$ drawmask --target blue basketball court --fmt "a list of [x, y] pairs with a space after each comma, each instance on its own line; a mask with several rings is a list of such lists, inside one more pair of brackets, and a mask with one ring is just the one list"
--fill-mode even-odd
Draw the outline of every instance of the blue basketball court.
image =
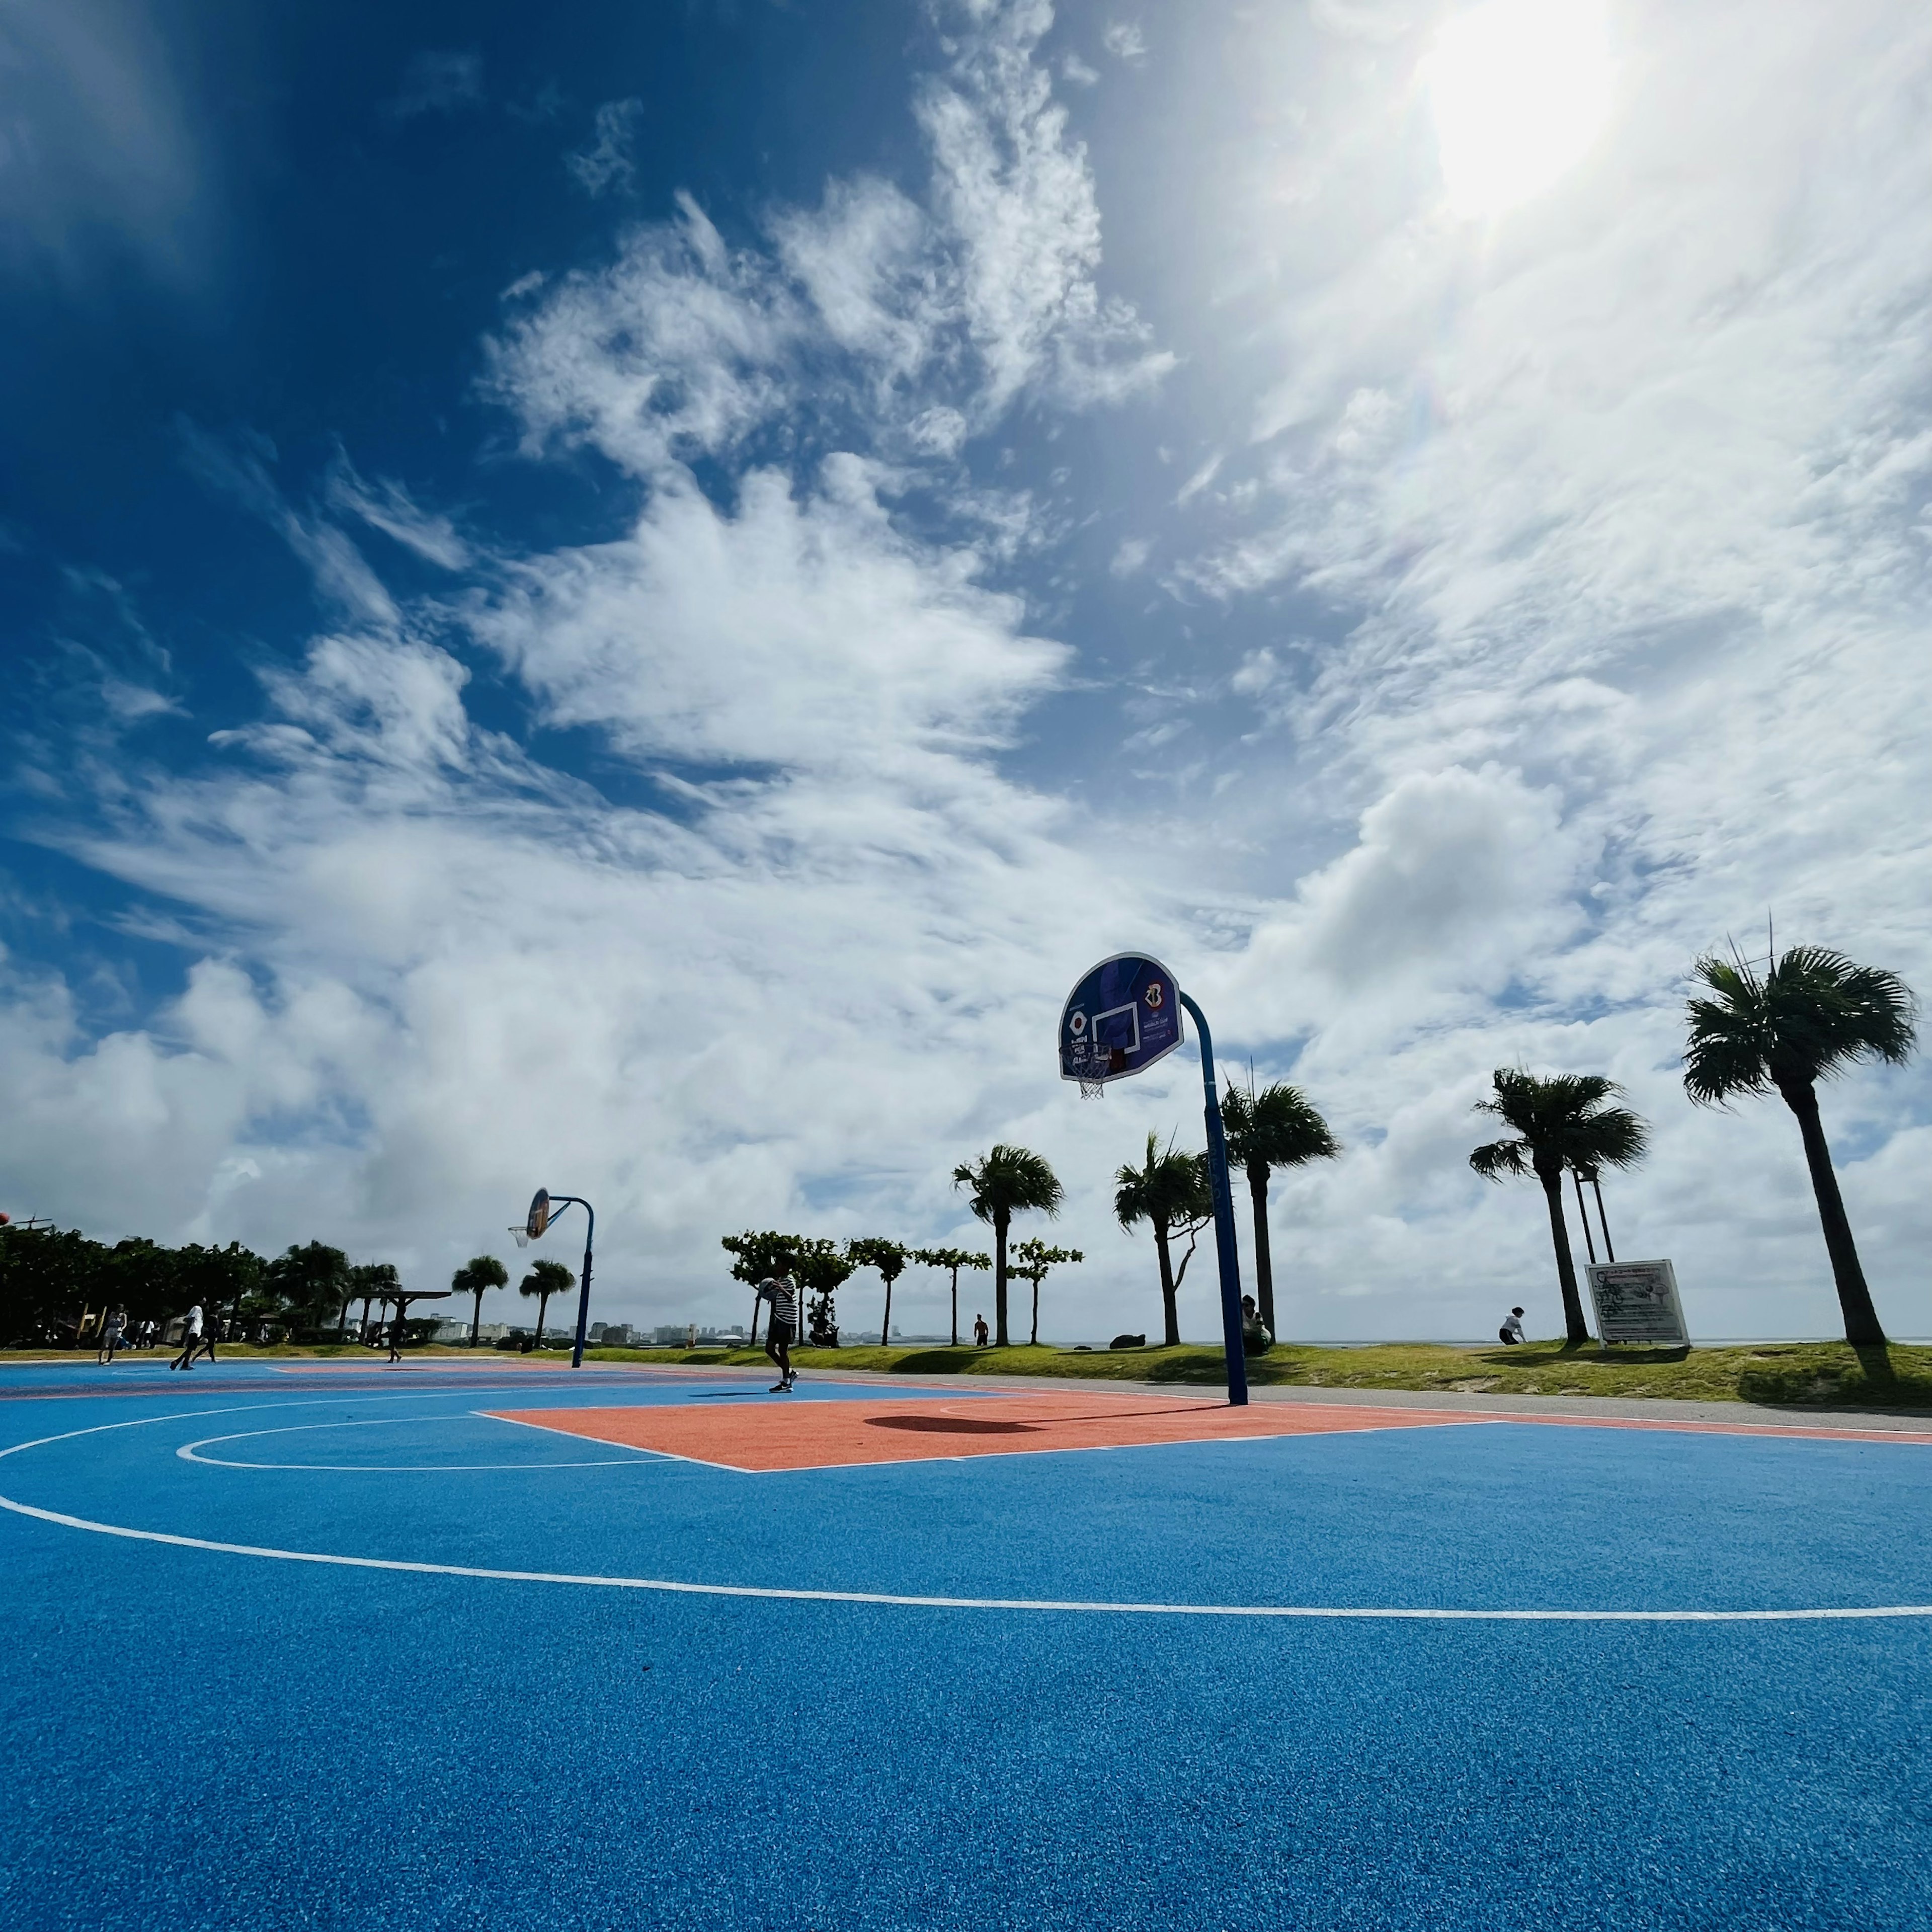
[[[150, 1358], [0, 1371], [0, 1633], [5, 1649], [0, 1922], [12, 1928], [1912, 1928], [1931, 1926], [1932, 1444], [1925, 1438], [1690, 1432], [1472, 1418], [1101, 1446], [997, 1420], [1010, 1391], [809, 1382], [791, 1399], [711, 1372], [224, 1364], [182, 1377]], [[802, 1442], [902, 1442], [909, 1459], [732, 1467], [788, 1430]], [[728, 1444], [710, 1459], [624, 1440]]]

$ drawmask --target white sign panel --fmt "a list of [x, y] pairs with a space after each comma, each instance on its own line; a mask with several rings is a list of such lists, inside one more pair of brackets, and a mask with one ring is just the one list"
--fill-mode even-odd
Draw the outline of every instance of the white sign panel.
[[1668, 1259], [1590, 1264], [1586, 1270], [1600, 1342], [1684, 1345], [1689, 1343], [1672, 1263]]

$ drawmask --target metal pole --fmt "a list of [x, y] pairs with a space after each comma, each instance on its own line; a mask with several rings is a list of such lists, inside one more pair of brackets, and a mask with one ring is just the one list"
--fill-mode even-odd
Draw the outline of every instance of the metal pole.
[[1581, 1172], [1572, 1167], [1573, 1180], [1583, 1227], [1590, 1262], [1594, 1265], [1597, 1259], [1594, 1241], [1588, 1219], [1588, 1208], [1583, 1192]]
[[1604, 1210], [1600, 1180], [1598, 1174], [1593, 1172], [1592, 1178], [1592, 1188], [1596, 1197], [1599, 1216], [1605, 1242], [1606, 1257], [1609, 1262], [1613, 1264], [1615, 1261], [1614, 1251]]
[[1235, 1223], [1224, 1133], [1218, 1100], [1210, 1032], [1202, 1010], [1191, 998], [1176, 990], [1182, 1006], [1192, 1018], [1198, 1030], [1205, 1100], [1204, 1112], [1210, 1178], [1213, 1191], [1229, 1406], [1246, 1406], [1249, 1400], [1240, 1303], [1240, 1280]]
[[594, 1241], [594, 1208], [582, 1197], [565, 1196], [552, 1198], [554, 1209], [574, 1204], [583, 1205], [586, 1209], [588, 1226], [580, 1279], [579, 1304], [572, 1362], [572, 1368], [580, 1367], [586, 1342]]

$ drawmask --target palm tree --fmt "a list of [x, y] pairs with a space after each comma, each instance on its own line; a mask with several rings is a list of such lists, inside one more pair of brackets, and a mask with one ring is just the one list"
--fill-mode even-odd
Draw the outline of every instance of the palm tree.
[[536, 1341], [539, 1348], [542, 1345], [548, 1300], [566, 1293], [575, 1285], [576, 1276], [567, 1265], [557, 1260], [546, 1258], [536, 1261], [518, 1286], [519, 1294], [525, 1298], [536, 1297], [539, 1300], [539, 1311]]
[[482, 1297], [488, 1289], [508, 1286], [508, 1274], [502, 1262], [493, 1256], [476, 1256], [452, 1274], [451, 1288], [458, 1293], [470, 1293], [475, 1299], [470, 1346], [478, 1346]]
[[1054, 1265], [1084, 1262], [1082, 1252], [1052, 1246], [1035, 1238], [1017, 1244], [1013, 1272], [1019, 1278], [1029, 1281], [1032, 1288], [1032, 1314], [1029, 1346], [1038, 1346], [1040, 1292], [1043, 1280]]
[[885, 1286], [884, 1312], [882, 1318], [880, 1346], [886, 1346], [889, 1341], [890, 1306], [894, 1284], [909, 1259], [909, 1251], [904, 1245], [886, 1238], [856, 1238], [848, 1242], [846, 1252], [854, 1268], [873, 1267], [880, 1274]]
[[[1213, 1220], [1214, 1202], [1206, 1154], [1177, 1153], [1171, 1144], [1164, 1153], [1159, 1150], [1156, 1136], [1148, 1133], [1144, 1166], [1124, 1166], [1118, 1171], [1115, 1210], [1120, 1226], [1130, 1231], [1144, 1219], [1150, 1223], [1154, 1234], [1163, 1302], [1166, 1346], [1178, 1346], [1178, 1292], [1202, 1228]], [[1178, 1274], [1172, 1266], [1170, 1244], [1180, 1234], [1187, 1238], [1187, 1248]]]
[[1336, 1156], [1340, 1148], [1322, 1115], [1297, 1088], [1286, 1083], [1273, 1083], [1256, 1093], [1230, 1086], [1220, 1108], [1230, 1162], [1244, 1169], [1250, 1189], [1255, 1228], [1258, 1298], [1262, 1321], [1272, 1335], [1276, 1333], [1268, 1211], [1268, 1196], [1271, 1170]]
[[346, 1340], [346, 1308], [350, 1302], [359, 1298], [363, 1306], [358, 1334], [367, 1334], [370, 1306], [380, 1298], [385, 1300], [400, 1286], [398, 1269], [392, 1263], [358, 1264], [350, 1270], [348, 1291], [343, 1306], [340, 1339]]
[[1695, 962], [1693, 973], [1715, 997], [1690, 1000], [1684, 1083], [1690, 1098], [1700, 1104], [1723, 1105], [1733, 1095], [1777, 1091], [1797, 1118], [1849, 1343], [1883, 1346], [1885, 1338], [1861, 1266], [1820, 1120], [1816, 1084], [1850, 1064], [1872, 1060], [1897, 1065], [1907, 1060], [1916, 1042], [1916, 1002], [1904, 982], [1891, 972], [1858, 965], [1842, 953], [1822, 947], [1798, 946], [1769, 963], [1761, 976], [1746, 962], [1707, 956]]
[[1634, 1112], [1604, 1103], [1624, 1090], [1615, 1082], [1600, 1075], [1562, 1075], [1543, 1078], [1521, 1069], [1503, 1068], [1493, 1072], [1494, 1098], [1477, 1102], [1475, 1110], [1496, 1115], [1515, 1130], [1518, 1138], [1480, 1146], [1469, 1156], [1470, 1166], [1491, 1180], [1534, 1173], [1546, 1196], [1570, 1346], [1580, 1345], [1588, 1339], [1564, 1220], [1561, 1183], [1564, 1170], [1573, 1163], [1628, 1168], [1642, 1159], [1648, 1145], [1648, 1126]]
[[976, 1162], [961, 1164], [953, 1172], [953, 1185], [969, 1189], [971, 1211], [994, 1228], [994, 1276], [997, 1346], [1008, 1346], [1008, 1237], [1013, 1214], [1035, 1210], [1055, 1218], [1064, 1201], [1063, 1189], [1044, 1157], [1022, 1148], [1000, 1143]]

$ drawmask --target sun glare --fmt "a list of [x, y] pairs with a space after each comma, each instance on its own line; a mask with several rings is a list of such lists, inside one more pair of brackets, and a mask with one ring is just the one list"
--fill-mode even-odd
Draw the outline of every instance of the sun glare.
[[1457, 214], [1468, 217], [1492, 216], [1542, 191], [1583, 155], [1601, 130], [1610, 106], [1612, 68], [1602, 0], [1484, 0], [1443, 26], [1424, 64], [1423, 75], [1432, 102], [1448, 200]]

